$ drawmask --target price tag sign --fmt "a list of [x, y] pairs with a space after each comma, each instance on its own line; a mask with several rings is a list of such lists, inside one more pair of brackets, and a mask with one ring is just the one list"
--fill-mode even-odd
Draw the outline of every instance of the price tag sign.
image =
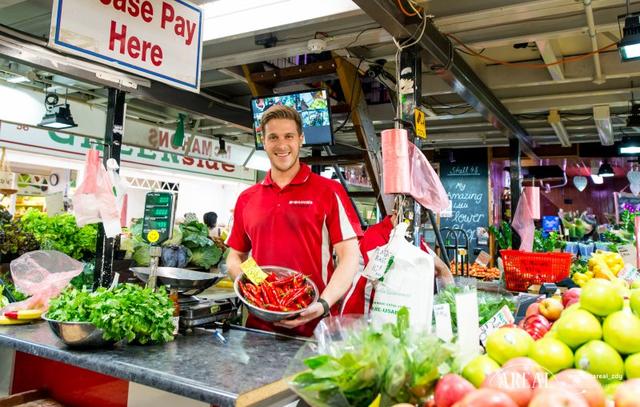
[[618, 246], [617, 248], [618, 252], [621, 256], [625, 264], [629, 264], [633, 266], [633, 267], [637, 267], [637, 258], [636, 249], [633, 244], [628, 244], [626, 245]]
[[481, 251], [478, 255], [475, 261], [475, 263], [476, 263], [484, 267], [487, 267], [491, 259], [491, 257], [487, 252], [483, 251]]
[[514, 323], [515, 319], [509, 308], [505, 305], [490, 319], [484, 324], [480, 328], [480, 340], [484, 347], [487, 338], [489, 334], [506, 324], [510, 324]]
[[256, 285], [260, 284], [267, 278], [267, 274], [262, 271], [253, 258], [249, 257], [246, 261], [240, 264], [240, 268], [250, 281]]
[[464, 365], [480, 353], [479, 341], [480, 333], [477, 294], [476, 289], [456, 294], [455, 298], [457, 313], [457, 319], [458, 341], [459, 346], [462, 351], [461, 358], [461, 363]]
[[640, 274], [637, 269], [629, 264], [626, 264], [623, 270], [619, 273], [618, 277], [629, 282], [632, 282], [637, 280], [640, 279]]
[[434, 312], [436, 328], [436, 335], [445, 342], [449, 342], [453, 339], [453, 335], [451, 319], [450, 308], [449, 304], [443, 303], [445, 304], [434, 304]]
[[363, 272], [363, 275], [368, 279], [374, 281], [381, 280], [393, 264], [394, 258], [393, 254], [388, 250], [386, 246], [379, 247], [369, 252], [368, 255], [370, 260]]

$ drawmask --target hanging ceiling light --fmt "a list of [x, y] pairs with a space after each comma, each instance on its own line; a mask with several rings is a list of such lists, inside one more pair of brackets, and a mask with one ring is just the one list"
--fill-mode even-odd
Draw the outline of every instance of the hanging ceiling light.
[[61, 129], [77, 127], [77, 125], [74, 121], [70, 111], [70, 107], [68, 103], [58, 104], [59, 99], [57, 94], [53, 93], [48, 93], [45, 97], [45, 103], [46, 112], [38, 126], [57, 129]]
[[632, 61], [640, 59], [640, 17], [637, 13], [631, 14], [628, 13], [628, 2], [627, 5], [627, 14], [625, 17], [625, 21], [621, 40], [618, 44], [618, 48], [623, 62]]
[[606, 177], [612, 177], [615, 175], [612, 166], [605, 160], [600, 167], [598, 171], [598, 176], [605, 178]]
[[640, 139], [637, 137], [625, 136], [622, 140], [618, 147], [618, 151], [620, 155], [635, 155], [640, 154]]
[[222, 136], [217, 136], [218, 140], [219, 146], [218, 150], [217, 155], [226, 155], [227, 153], [226, 147], [226, 143]]
[[178, 121], [175, 132], [172, 138], [171, 143], [174, 148], [178, 148], [183, 146], [184, 142], [185, 135], [184, 122], [185, 115], [180, 113], [178, 116]]

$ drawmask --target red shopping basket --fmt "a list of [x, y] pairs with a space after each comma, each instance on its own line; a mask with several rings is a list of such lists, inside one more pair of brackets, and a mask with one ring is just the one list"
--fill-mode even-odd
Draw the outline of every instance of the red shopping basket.
[[516, 291], [527, 291], [529, 285], [547, 283], [555, 283], [569, 276], [572, 257], [570, 253], [558, 253], [554, 252], [544, 253], [536, 253], [524, 252], [517, 250], [502, 250], [500, 251], [504, 267], [504, 279], [507, 290]]

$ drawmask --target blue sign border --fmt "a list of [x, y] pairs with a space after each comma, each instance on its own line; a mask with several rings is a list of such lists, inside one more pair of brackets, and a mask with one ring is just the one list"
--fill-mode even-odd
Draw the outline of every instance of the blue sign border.
[[198, 44], [196, 74], [196, 83], [190, 83], [183, 81], [136, 66], [129, 63], [84, 49], [62, 41], [59, 38], [61, 13], [64, 0], [58, 0], [58, 5], [56, 19], [56, 25], [54, 43], [59, 46], [68, 48], [86, 54], [96, 57], [100, 59], [130, 68], [137, 71], [143, 72], [149, 75], [165, 79], [171, 82], [177, 83], [186, 86], [195, 90], [199, 90], [197, 79], [200, 71], [200, 54], [202, 46], [201, 41], [202, 19], [202, 10], [187, 3], [182, 0], [173, 0], [197, 12], [199, 16]]

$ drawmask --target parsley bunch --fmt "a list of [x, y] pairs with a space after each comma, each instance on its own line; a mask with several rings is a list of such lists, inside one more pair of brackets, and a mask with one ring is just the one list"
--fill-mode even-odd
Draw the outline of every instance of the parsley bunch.
[[110, 290], [101, 287], [92, 293], [87, 290], [67, 289], [58, 296], [50, 301], [50, 306], [47, 314], [48, 318], [59, 321], [78, 322], [90, 322], [102, 330], [104, 339], [119, 341], [125, 339], [130, 342], [137, 342], [141, 344], [166, 342], [172, 340], [174, 326], [172, 320], [174, 307], [164, 287], [160, 287], [157, 292], [132, 284], [121, 284]]

